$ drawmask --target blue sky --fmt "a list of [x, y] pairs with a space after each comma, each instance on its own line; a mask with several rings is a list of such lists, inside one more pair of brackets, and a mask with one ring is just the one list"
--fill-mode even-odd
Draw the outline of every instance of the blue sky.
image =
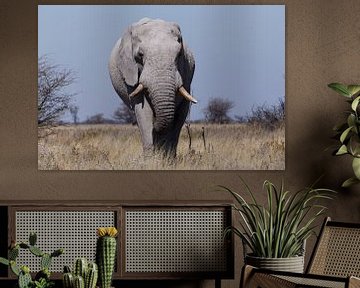
[[[81, 121], [97, 113], [102, 113], [109, 118], [119, 106], [121, 101], [112, 87], [107, 68], [108, 60], [112, 48], [127, 26], [145, 17], [162, 19], [177, 22], [180, 26], [184, 40], [193, 52], [197, 64], [192, 84], [192, 93], [199, 102], [191, 108], [191, 120], [204, 118], [203, 111], [211, 97], [224, 97], [234, 102], [235, 106], [229, 115], [246, 115], [254, 105], [266, 104], [271, 105], [277, 103], [279, 98], [285, 97], [285, 5], [114, 5], [38, 5], [38, 56], [46, 55], [54, 63], [75, 71], [78, 79], [71, 87], [71, 92], [78, 92], [73, 102], [79, 107], [79, 116]], [[65, 115], [63, 120], [70, 120], [69, 115]]]

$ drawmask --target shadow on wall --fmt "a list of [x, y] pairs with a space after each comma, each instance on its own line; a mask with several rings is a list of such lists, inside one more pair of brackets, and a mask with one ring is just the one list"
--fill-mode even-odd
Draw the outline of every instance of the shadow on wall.
[[[336, 149], [337, 141], [331, 138], [334, 136], [332, 128], [342, 120], [344, 108], [337, 106], [331, 111], [311, 111], [307, 113], [306, 120], [302, 124], [305, 129], [298, 129], [301, 133], [299, 138], [301, 141], [290, 140], [287, 149], [287, 156], [292, 159], [287, 159], [287, 163], [291, 163], [291, 167], [287, 167], [288, 171], [293, 175], [287, 175], [286, 178], [297, 182], [293, 185], [300, 186], [294, 188], [298, 190], [301, 186], [312, 185], [317, 179], [316, 187], [320, 187], [332, 189], [338, 192], [334, 200], [328, 200], [325, 204], [328, 209], [323, 217], [328, 216], [337, 221], [359, 222], [360, 216], [360, 184], [347, 189], [341, 187], [342, 182], [352, 175], [351, 162], [348, 157], [336, 157], [332, 155], [332, 151]], [[312, 237], [307, 241], [305, 259], [305, 265], [307, 265], [317, 237]], [[317, 223], [320, 230], [321, 221]]]
[[[328, 117], [320, 114], [313, 117], [311, 123], [325, 123], [325, 125], [313, 125], [308, 136], [304, 141], [312, 144], [307, 146], [311, 154], [309, 158], [309, 173], [304, 174], [307, 186], [319, 177], [322, 176], [317, 185], [318, 186], [333, 189], [338, 192], [335, 201], [329, 201], [327, 214], [337, 221], [358, 222], [360, 218], [360, 189], [360, 185], [354, 185], [349, 188], [342, 188], [341, 186], [344, 181], [353, 175], [351, 158], [346, 156], [333, 156], [332, 153], [338, 147], [339, 141], [331, 138], [336, 134], [331, 128], [343, 121], [343, 113], [346, 109], [339, 108], [338, 113], [340, 120], [336, 117]], [[332, 119], [328, 121], [324, 121], [324, 119]]]
[[[0, 209], [0, 227], [7, 227], [8, 225], [8, 210], [6, 209]], [[7, 255], [8, 251], [7, 250], [8, 243], [7, 242], [7, 237], [0, 237], [0, 256], [2, 256]], [[0, 278], [2, 277], [6, 277], [8, 272], [8, 267], [4, 265], [0, 265]]]

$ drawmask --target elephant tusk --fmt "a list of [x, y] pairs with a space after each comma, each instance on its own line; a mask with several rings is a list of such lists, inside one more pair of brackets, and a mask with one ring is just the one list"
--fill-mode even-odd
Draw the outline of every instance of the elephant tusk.
[[197, 100], [189, 94], [183, 86], [182, 85], [179, 89], [180, 94], [186, 99], [191, 102], [196, 104], [197, 102]]
[[141, 92], [144, 88], [143, 84], [140, 83], [134, 91], [130, 94], [129, 95], [130, 99], [131, 98], [135, 96]]

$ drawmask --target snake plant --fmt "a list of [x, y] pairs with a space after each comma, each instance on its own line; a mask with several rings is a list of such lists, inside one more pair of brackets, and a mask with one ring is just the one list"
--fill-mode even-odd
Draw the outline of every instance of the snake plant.
[[333, 128], [337, 134], [340, 144], [334, 152], [334, 155], [345, 155], [347, 154], [352, 156], [352, 166], [354, 177], [352, 177], [343, 182], [342, 186], [345, 187], [360, 183], [360, 109], [359, 105], [360, 99], [360, 85], [346, 85], [339, 83], [332, 83], [327, 86], [339, 94], [345, 97], [350, 106], [350, 110], [347, 113], [347, 117], [346, 122], [342, 123]]
[[240, 237], [245, 245], [247, 245], [255, 257], [278, 258], [286, 258], [301, 255], [303, 250], [303, 245], [306, 239], [310, 237], [316, 227], [316, 219], [323, 214], [327, 207], [318, 204], [318, 200], [325, 199], [331, 199], [334, 191], [327, 189], [323, 189], [305, 188], [295, 193], [290, 193], [290, 191], [285, 191], [283, 183], [279, 189], [272, 183], [266, 179], [263, 185], [267, 195], [267, 201], [266, 205], [260, 204], [247, 184], [241, 179], [244, 185], [246, 193], [250, 197], [251, 201], [247, 201], [243, 196], [229, 188], [222, 186], [218, 186], [223, 190], [229, 192], [234, 198], [236, 203], [232, 206], [240, 215], [239, 227], [228, 227], [225, 231], [225, 235], [231, 232]]

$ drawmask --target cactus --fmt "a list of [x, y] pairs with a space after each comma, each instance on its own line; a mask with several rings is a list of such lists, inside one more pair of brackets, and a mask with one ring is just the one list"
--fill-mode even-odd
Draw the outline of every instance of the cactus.
[[[19, 288], [38, 287], [49, 287], [52, 283], [50, 280], [50, 273], [49, 268], [53, 257], [59, 256], [63, 253], [63, 249], [59, 249], [50, 254], [45, 253], [35, 246], [37, 237], [35, 233], [30, 233], [29, 240], [29, 244], [23, 242], [17, 243], [15, 241], [11, 241], [11, 244], [8, 251], [8, 259], [0, 257], [0, 263], [10, 266], [12, 271], [18, 278], [18, 284]], [[19, 267], [16, 262], [20, 249], [28, 250], [29, 252], [38, 257], [41, 257], [41, 271], [38, 272], [35, 277], [35, 281], [32, 280], [29, 267], [25, 266]]]
[[19, 254], [19, 247], [17, 244], [16, 246], [8, 251], [8, 254], [9, 260], [13, 260], [15, 261]]
[[36, 280], [40, 281], [43, 277], [43, 279], [48, 279], [46, 280], [50, 279], [50, 276], [51, 274], [48, 268], [45, 268], [41, 270], [35, 275], [35, 280]]
[[22, 243], [19, 244], [19, 247], [23, 249], [29, 249], [30, 245], [27, 244], [22, 242]]
[[77, 275], [77, 276], [74, 277], [73, 286], [75, 288], [85, 288], [85, 285], [84, 280], [82, 276]]
[[111, 286], [112, 276], [114, 269], [116, 254], [116, 239], [117, 231], [115, 227], [109, 227], [105, 228], [97, 228], [97, 234], [99, 237], [97, 240], [96, 255], [96, 259], [99, 271], [99, 280], [101, 288], [110, 288]]
[[30, 245], [32, 246], [29, 246], [29, 251], [34, 255], [38, 257], [42, 257], [44, 253], [37, 247], [35, 246]]
[[31, 246], [35, 246], [37, 241], [37, 237], [36, 233], [32, 232], [31, 232], [29, 236], [29, 243]]
[[28, 272], [21, 271], [19, 275], [18, 282], [18, 284], [19, 288], [28, 288], [32, 282], [32, 279], [30, 273]]
[[55, 251], [51, 253], [51, 257], [57, 257], [64, 253], [64, 250], [62, 249], [59, 249], [55, 250]]
[[96, 263], [91, 263], [87, 264], [88, 262], [86, 258], [77, 258], [74, 264], [74, 271], [72, 274], [69, 266], [64, 266], [63, 280], [63, 284], [64, 288], [75, 288], [75, 280], [78, 286], [82, 287], [81, 280], [79, 280], [81, 277], [83, 284], [83, 288], [95, 288], [96, 286], [98, 275], [98, 269]]
[[96, 286], [97, 281], [98, 277], [98, 267], [96, 263], [89, 263], [87, 273], [86, 271], [85, 284], [85, 288], [95, 288]]
[[18, 281], [18, 284], [19, 288], [28, 288], [31, 283], [32, 283], [32, 279], [30, 274], [30, 270], [28, 266], [22, 266], [20, 270]]
[[22, 271], [20, 272], [23, 272], [25, 274], [29, 274], [30, 272], [30, 270], [28, 266], [24, 265], [25, 266], [22, 266], [20, 270]]
[[45, 268], [49, 269], [52, 261], [52, 258], [50, 254], [46, 253], [45, 252], [41, 258], [41, 262], [40, 263], [41, 269], [45, 269]]
[[86, 258], [78, 258], [75, 262], [74, 269], [74, 273], [76, 276], [80, 276], [84, 279], [85, 279], [86, 273], [88, 267], [88, 263]]
[[71, 272], [71, 270], [69, 266], [64, 266], [62, 278], [63, 288], [73, 288], [74, 286], [74, 276]]
[[63, 273], [71, 273], [71, 268], [69, 266], [65, 265], [63, 269]]
[[63, 283], [63, 287], [66, 288], [73, 288], [74, 286], [74, 277], [72, 273], [68, 272], [66, 273], [64, 273], [62, 279]]
[[15, 261], [13, 260], [12, 260], [9, 262], [10, 266], [10, 267], [13, 273], [17, 276], [19, 276], [19, 275], [21, 271], [19, 267], [17, 266]]
[[0, 263], [8, 266], [10, 263], [11, 262], [7, 259], [2, 257], [0, 257]]

